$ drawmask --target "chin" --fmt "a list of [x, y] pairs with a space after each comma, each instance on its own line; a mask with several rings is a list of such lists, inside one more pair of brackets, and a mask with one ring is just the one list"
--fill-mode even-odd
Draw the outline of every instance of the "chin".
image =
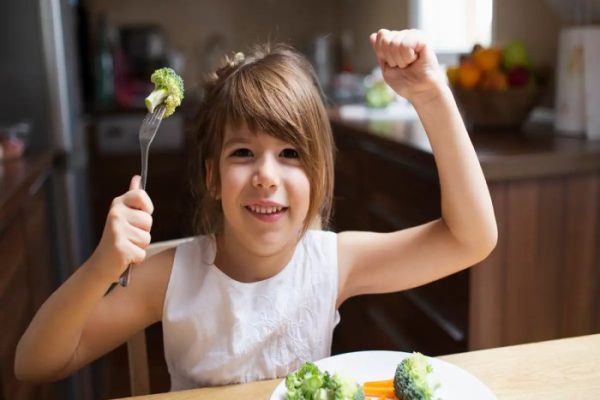
[[299, 234], [299, 230], [292, 230], [284, 232], [282, 230], [270, 231], [256, 232], [248, 238], [249, 242], [256, 251], [257, 254], [264, 255], [269, 255], [279, 251], [292, 243], [295, 244]]

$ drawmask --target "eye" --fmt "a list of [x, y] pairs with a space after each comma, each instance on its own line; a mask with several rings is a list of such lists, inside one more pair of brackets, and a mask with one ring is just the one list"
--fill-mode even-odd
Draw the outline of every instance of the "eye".
[[285, 158], [290, 158], [295, 159], [299, 158], [299, 154], [296, 149], [291, 148], [287, 148], [283, 150], [282, 150], [280, 154], [280, 156], [284, 157]]
[[241, 158], [250, 157], [253, 155], [251, 151], [249, 149], [245, 148], [241, 148], [233, 151], [231, 154], [232, 157], [239, 157]]

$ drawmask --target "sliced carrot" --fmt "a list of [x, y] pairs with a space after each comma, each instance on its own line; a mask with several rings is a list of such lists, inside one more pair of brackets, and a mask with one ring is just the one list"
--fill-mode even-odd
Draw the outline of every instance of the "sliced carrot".
[[363, 386], [365, 395], [368, 396], [380, 397], [382, 396], [392, 398], [396, 397], [393, 388], [381, 387]]
[[363, 386], [376, 387], [393, 387], [393, 379], [388, 379], [386, 380], [372, 381], [364, 382]]

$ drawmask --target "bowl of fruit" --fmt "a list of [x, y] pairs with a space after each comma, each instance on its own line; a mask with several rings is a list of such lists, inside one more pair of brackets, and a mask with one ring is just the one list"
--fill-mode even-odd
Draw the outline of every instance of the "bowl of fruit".
[[513, 41], [502, 47], [483, 47], [476, 44], [470, 54], [462, 56], [460, 63], [447, 69], [447, 77], [457, 103], [468, 128], [479, 130], [489, 130], [513, 128], [519, 128], [527, 119], [531, 111], [539, 102], [542, 93], [543, 73], [538, 69], [534, 68], [529, 58], [525, 45], [519, 41]]

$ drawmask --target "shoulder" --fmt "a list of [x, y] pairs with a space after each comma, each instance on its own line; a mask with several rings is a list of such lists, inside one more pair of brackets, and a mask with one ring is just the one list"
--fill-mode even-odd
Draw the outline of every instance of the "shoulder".
[[337, 240], [338, 233], [331, 231], [312, 229], [310, 229], [305, 232], [304, 238], [312, 242], [335, 241]]
[[308, 230], [303, 237], [302, 242], [307, 249], [312, 252], [316, 252], [327, 257], [334, 257], [337, 264], [338, 234], [332, 231], [314, 230]]
[[190, 296], [194, 296], [202, 285], [206, 278], [210, 273], [216, 254], [216, 244], [215, 237], [211, 235], [200, 235], [182, 241], [178, 244], [171, 257], [171, 266], [169, 269], [169, 275], [165, 287], [161, 293], [163, 293], [161, 306], [163, 310], [173, 307], [177, 308], [179, 303], [188, 301]]
[[184, 265], [187, 259], [194, 257], [193, 253], [195, 248], [199, 248], [198, 243], [203, 237], [194, 237], [157, 243], [151, 246], [147, 250], [147, 257], [143, 264], [135, 268], [135, 275], [132, 279], [135, 286], [140, 291], [139, 295], [147, 299], [149, 310], [158, 320], [162, 319], [163, 307], [176, 258], [183, 258]]
[[338, 300], [339, 305], [350, 296], [351, 298], [352, 290], [348, 290], [349, 286], [349, 282], [357, 264], [363, 264], [370, 265], [374, 260], [369, 260], [369, 254], [376, 252], [379, 245], [385, 241], [387, 237], [385, 234], [362, 231], [345, 231], [338, 234], [337, 248], [339, 276], [339, 288], [340, 294]]

